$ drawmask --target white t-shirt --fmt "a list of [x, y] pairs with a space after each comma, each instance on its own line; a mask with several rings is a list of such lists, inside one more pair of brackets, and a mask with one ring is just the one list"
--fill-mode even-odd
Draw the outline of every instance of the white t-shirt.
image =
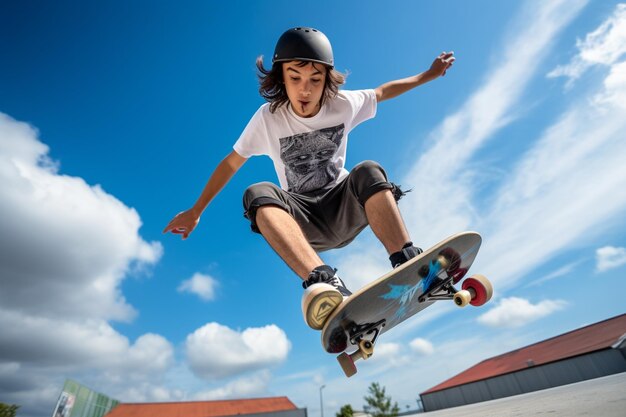
[[377, 107], [375, 90], [341, 91], [334, 98], [326, 101], [318, 113], [311, 118], [303, 118], [297, 115], [288, 103], [280, 107], [272, 114], [268, 103], [262, 105], [254, 115], [233, 147], [238, 154], [246, 158], [258, 155], [268, 155], [272, 160], [282, 188], [295, 193], [304, 193], [335, 185], [348, 175], [345, 165], [348, 133], [359, 124], [375, 116]]

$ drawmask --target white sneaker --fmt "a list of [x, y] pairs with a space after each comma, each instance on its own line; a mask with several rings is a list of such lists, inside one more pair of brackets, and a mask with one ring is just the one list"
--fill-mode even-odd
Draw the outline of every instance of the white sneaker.
[[302, 300], [302, 310], [305, 321], [310, 327], [316, 330], [321, 330], [330, 315], [351, 293], [345, 286], [343, 282], [336, 274], [337, 271], [325, 265], [317, 268], [310, 275], [308, 280], [302, 283], [305, 290]]

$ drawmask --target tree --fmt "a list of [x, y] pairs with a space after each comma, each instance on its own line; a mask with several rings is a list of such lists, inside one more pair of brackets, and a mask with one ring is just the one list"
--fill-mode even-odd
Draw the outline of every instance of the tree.
[[397, 402], [394, 402], [393, 407], [391, 403], [391, 397], [386, 396], [385, 388], [380, 386], [377, 382], [373, 382], [368, 389], [370, 395], [363, 398], [367, 404], [364, 408], [365, 411], [373, 417], [396, 417], [399, 412], [399, 408]]
[[336, 417], [353, 417], [354, 411], [351, 405], [347, 404], [342, 407], [338, 413], [336, 413]]
[[15, 417], [19, 406], [15, 405], [7, 405], [9, 404], [0, 403], [0, 417]]

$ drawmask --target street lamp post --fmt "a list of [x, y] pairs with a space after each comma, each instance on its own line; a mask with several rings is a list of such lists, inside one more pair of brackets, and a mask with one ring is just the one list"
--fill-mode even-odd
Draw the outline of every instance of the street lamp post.
[[324, 387], [325, 389], [325, 385], [322, 385], [320, 388], [320, 401], [321, 417], [324, 417], [323, 400], [322, 391]]

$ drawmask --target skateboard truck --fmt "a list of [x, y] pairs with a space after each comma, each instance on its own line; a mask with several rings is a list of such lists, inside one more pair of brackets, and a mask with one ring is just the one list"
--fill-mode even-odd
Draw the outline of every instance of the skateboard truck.
[[[365, 360], [371, 357], [373, 353], [374, 344], [387, 320], [383, 319], [375, 323], [369, 323], [361, 325], [352, 324], [349, 330], [350, 341], [353, 345], [357, 345], [358, 349], [351, 354], [344, 352], [337, 357], [339, 364], [347, 377], [353, 376], [357, 371], [355, 364], [357, 360], [361, 359]], [[366, 335], [370, 338], [365, 339]]]
[[[455, 273], [458, 268], [458, 264], [453, 254], [441, 252], [434, 264], [437, 268], [435, 271], [435, 276], [427, 291], [419, 297], [419, 302], [442, 300], [453, 300], [457, 306], [463, 307], [470, 303], [476, 296], [476, 291], [472, 288], [464, 288], [459, 291], [454, 287], [454, 283], [458, 282], [464, 273], [460, 275]], [[430, 273], [429, 268], [419, 270], [419, 275], [423, 278], [427, 277]], [[440, 278], [438, 275], [440, 271], [444, 273], [444, 277]]]

